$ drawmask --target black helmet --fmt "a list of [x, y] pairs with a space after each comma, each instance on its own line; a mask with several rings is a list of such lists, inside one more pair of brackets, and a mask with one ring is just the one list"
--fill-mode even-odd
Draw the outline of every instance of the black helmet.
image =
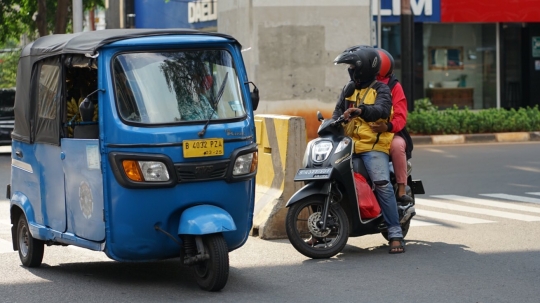
[[365, 82], [374, 80], [380, 69], [381, 64], [381, 60], [377, 50], [370, 46], [359, 45], [348, 48], [335, 58], [334, 64], [349, 64], [351, 79], [356, 82]]

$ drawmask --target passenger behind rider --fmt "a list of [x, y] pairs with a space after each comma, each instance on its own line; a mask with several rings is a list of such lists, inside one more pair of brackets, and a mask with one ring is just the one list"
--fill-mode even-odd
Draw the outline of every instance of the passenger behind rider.
[[334, 64], [349, 64], [348, 70], [351, 81], [344, 87], [333, 113], [333, 119], [338, 119], [342, 114], [349, 122], [344, 126], [346, 135], [350, 136], [354, 141], [353, 170], [359, 172], [360, 159], [362, 159], [370, 178], [375, 185], [375, 189], [385, 222], [387, 226], [390, 249], [388, 253], [404, 253], [405, 245], [399, 219], [396, 199], [390, 180], [389, 163], [389, 151], [393, 133], [388, 132], [374, 133], [368, 123], [379, 122], [388, 122], [392, 109], [392, 101], [389, 87], [385, 84], [376, 80], [376, 76], [380, 69], [381, 59], [378, 53], [374, 48], [367, 46], [356, 46], [347, 49], [334, 60]]
[[398, 202], [405, 204], [413, 202], [412, 197], [406, 194], [407, 178], [407, 160], [410, 159], [412, 150], [412, 140], [405, 127], [407, 120], [407, 101], [402, 87], [393, 73], [394, 60], [390, 53], [383, 49], [377, 48], [381, 61], [381, 67], [376, 79], [386, 84], [391, 88], [393, 110], [393, 114], [391, 120], [385, 123], [375, 123], [371, 124], [371, 129], [376, 133], [391, 132], [395, 134], [390, 147], [390, 157], [392, 161], [398, 187]]

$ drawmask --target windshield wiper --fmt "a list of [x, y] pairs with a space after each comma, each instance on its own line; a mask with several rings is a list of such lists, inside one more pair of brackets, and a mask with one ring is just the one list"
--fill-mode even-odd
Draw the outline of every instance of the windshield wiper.
[[205, 124], [203, 128], [198, 134], [198, 136], [202, 138], [204, 135], [206, 131], [208, 125], [212, 117], [212, 116], [216, 111], [218, 103], [224, 91], [225, 85], [227, 81], [228, 77], [228, 72], [227, 72], [218, 92], [218, 93], [215, 99], [212, 103], [211, 105], [212, 107], [212, 111]]

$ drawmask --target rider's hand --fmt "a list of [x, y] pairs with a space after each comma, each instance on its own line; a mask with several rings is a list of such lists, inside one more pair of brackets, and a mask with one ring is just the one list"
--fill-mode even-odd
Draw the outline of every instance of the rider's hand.
[[388, 127], [386, 123], [384, 122], [373, 122], [375, 123], [370, 123], [370, 127], [374, 133], [382, 133], [387, 131], [388, 129]]
[[361, 114], [362, 110], [359, 108], [348, 108], [343, 114], [343, 116], [345, 120], [349, 120], [352, 117], [358, 116]]

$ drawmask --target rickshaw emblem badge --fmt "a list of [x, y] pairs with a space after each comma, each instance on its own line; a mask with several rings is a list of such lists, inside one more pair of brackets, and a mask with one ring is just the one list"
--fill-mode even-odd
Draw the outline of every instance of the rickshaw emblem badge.
[[91, 190], [89, 185], [86, 181], [82, 181], [79, 188], [79, 199], [81, 210], [83, 215], [86, 219], [90, 219], [92, 215], [93, 209], [93, 199]]

